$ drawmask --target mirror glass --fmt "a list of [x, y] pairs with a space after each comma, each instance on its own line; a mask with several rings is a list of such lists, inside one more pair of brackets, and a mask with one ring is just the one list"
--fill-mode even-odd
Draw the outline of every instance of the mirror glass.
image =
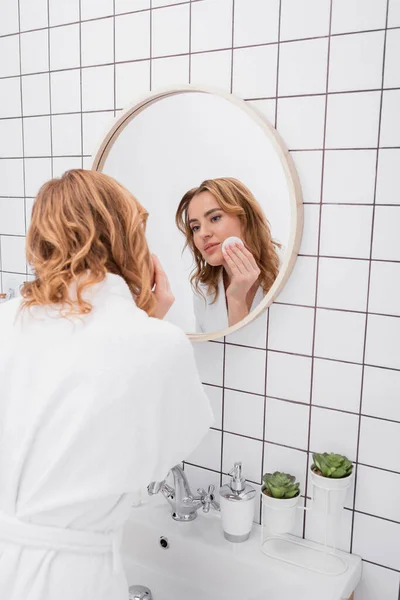
[[[167, 274], [176, 299], [166, 318], [191, 334], [202, 334], [209, 339], [217, 332], [225, 332], [231, 326], [237, 326], [245, 318], [271, 303], [273, 292], [283, 285], [285, 277], [281, 270], [291, 270], [300, 240], [301, 218], [301, 195], [293, 166], [285, 153], [285, 149], [272, 127], [247, 104], [240, 100], [203, 91], [177, 92], [150, 100], [124, 112], [103, 142], [92, 166], [115, 178], [131, 191], [149, 213], [146, 232], [151, 251], [158, 256]], [[228, 250], [228, 256], [222, 251], [222, 243], [231, 235], [242, 240]]]

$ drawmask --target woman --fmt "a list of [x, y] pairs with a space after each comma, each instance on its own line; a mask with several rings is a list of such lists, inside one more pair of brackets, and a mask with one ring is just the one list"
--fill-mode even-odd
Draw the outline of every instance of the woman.
[[[241, 182], [233, 178], [219, 178], [205, 181], [198, 187], [190, 190], [182, 197], [176, 215], [176, 224], [186, 237], [186, 244], [192, 251], [195, 261], [195, 268], [191, 277], [191, 283], [194, 290], [194, 304], [197, 332], [220, 331], [241, 321], [261, 301], [276, 279], [279, 269], [279, 259], [276, 249], [281, 245], [272, 240], [269, 225], [260, 206], [248, 188]], [[243, 241], [244, 245], [237, 242], [233, 245], [222, 246], [224, 240], [232, 236], [236, 237]]]
[[181, 330], [161, 320], [173, 301], [166, 278], [157, 259], [152, 260], [145, 238], [146, 213], [133, 196], [113, 179], [95, 171], [73, 170], [43, 185], [36, 199], [27, 240], [27, 256], [34, 269], [34, 279], [23, 286], [22, 296], [0, 306], [0, 599], [14, 600], [128, 600], [128, 587], [119, 554], [122, 527], [128, 518], [135, 495], [152, 480], [162, 481], [171, 467], [185, 458], [206, 434], [213, 417], [196, 370], [191, 345]]

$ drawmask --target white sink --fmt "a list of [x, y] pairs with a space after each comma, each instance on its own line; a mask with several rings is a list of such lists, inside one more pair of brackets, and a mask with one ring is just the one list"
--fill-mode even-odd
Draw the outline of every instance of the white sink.
[[[349, 598], [361, 577], [361, 559], [357, 556], [338, 552], [348, 565], [346, 572], [341, 575], [324, 575], [301, 568], [264, 555], [260, 548], [260, 526], [255, 524], [249, 540], [240, 544], [234, 544], [225, 540], [222, 533], [219, 513], [213, 512], [206, 515], [200, 511], [196, 521], [185, 523], [178, 523], [171, 518], [169, 505], [162, 496], [155, 496], [147, 503], [133, 510], [126, 527], [122, 548], [123, 558], [129, 585], [137, 584], [150, 587], [154, 600], [294, 600], [340, 600]], [[168, 538], [169, 547], [165, 549], [160, 546], [160, 537]], [[310, 548], [322, 548], [317, 544], [307, 542]]]

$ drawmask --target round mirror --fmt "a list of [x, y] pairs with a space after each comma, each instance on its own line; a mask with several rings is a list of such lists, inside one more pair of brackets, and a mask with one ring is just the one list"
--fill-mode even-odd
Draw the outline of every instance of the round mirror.
[[301, 189], [293, 162], [284, 143], [277, 132], [265, 118], [245, 102], [231, 95], [196, 86], [185, 86], [180, 88], [158, 92], [123, 111], [105, 137], [94, 157], [92, 168], [112, 176], [128, 188], [149, 213], [146, 232], [151, 251], [158, 256], [168, 277], [176, 299], [166, 318], [186, 331], [192, 339], [200, 341], [215, 339], [232, 332], [253, 320], [273, 302], [286, 282], [293, 267], [300, 243], [303, 219]]

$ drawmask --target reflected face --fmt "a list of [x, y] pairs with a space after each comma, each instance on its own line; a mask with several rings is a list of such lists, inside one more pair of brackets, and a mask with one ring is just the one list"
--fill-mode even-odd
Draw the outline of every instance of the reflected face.
[[215, 197], [209, 191], [204, 191], [194, 197], [190, 202], [188, 209], [188, 217], [193, 236], [193, 242], [195, 246], [200, 252], [205, 260], [212, 266], [218, 266], [223, 264], [224, 260], [222, 252], [222, 244], [225, 239], [233, 235], [243, 239], [241, 221], [237, 215], [227, 213], [220, 207]]

